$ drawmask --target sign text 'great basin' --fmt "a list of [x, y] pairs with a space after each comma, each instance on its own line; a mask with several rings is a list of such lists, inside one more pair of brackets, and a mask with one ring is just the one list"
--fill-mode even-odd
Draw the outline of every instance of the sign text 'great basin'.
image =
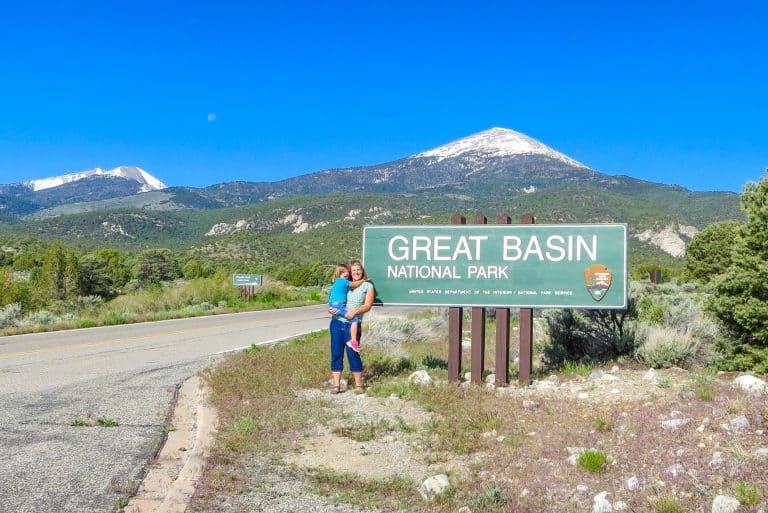
[[383, 304], [532, 307], [625, 308], [627, 293], [627, 227], [623, 224], [555, 225], [444, 225], [422, 226], [374, 226], [363, 228], [363, 260], [366, 271], [376, 287], [378, 301]]

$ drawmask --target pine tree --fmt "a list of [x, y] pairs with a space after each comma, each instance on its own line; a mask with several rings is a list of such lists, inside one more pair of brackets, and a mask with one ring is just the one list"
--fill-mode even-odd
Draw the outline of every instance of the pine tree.
[[44, 256], [40, 271], [36, 276], [35, 283], [35, 292], [44, 304], [53, 299], [62, 299], [66, 297], [76, 296], [80, 290], [80, 271], [77, 257], [73, 250], [64, 248], [58, 243], [53, 243]]
[[138, 258], [135, 271], [135, 277], [142, 286], [153, 284], [158, 284], [164, 281], [168, 281], [173, 280], [182, 276], [180, 265], [173, 255], [171, 251], [167, 249], [154, 249], [142, 251]]
[[60, 299], [64, 296], [61, 292], [63, 287], [62, 279], [65, 262], [64, 250], [60, 244], [54, 243], [45, 254], [40, 270], [36, 277], [35, 283], [36, 289], [36, 294], [41, 298], [56, 299]]
[[714, 281], [714, 294], [709, 306], [722, 323], [729, 338], [720, 341], [719, 347], [726, 355], [722, 367], [733, 370], [753, 370], [757, 372], [768, 372], [768, 175], [757, 183], [747, 183], [741, 201], [742, 207], [747, 215], [747, 224], [742, 228], [740, 237], [736, 238], [730, 268]]
[[696, 234], [686, 248], [686, 278], [692, 279], [706, 283], [713, 279], [716, 275], [721, 274], [730, 268], [735, 239], [739, 233], [741, 226], [737, 221], [728, 220], [711, 224], [700, 232]]

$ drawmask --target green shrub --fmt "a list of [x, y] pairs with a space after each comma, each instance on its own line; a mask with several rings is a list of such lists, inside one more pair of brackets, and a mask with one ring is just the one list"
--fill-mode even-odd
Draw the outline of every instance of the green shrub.
[[655, 301], [651, 294], [646, 294], [641, 297], [637, 304], [638, 316], [638, 321], [644, 321], [650, 324], [662, 324], [664, 321], [664, 314], [665, 302]]
[[78, 296], [73, 307], [79, 310], [87, 310], [96, 309], [100, 307], [104, 304], [104, 300], [101, 296], [93, 295], [86, 296]]
[[407, 358], [401, 358], [378, 354], [371, 354], [366, 357], [365, 363], [366, 371], [371, 374], [377, 376], [396, 376], [412, 370], [415, 368], [414, 362]]
[[41, 311], [34, 312], [28, 315], [24, 320], [24, 325], [51, 325], [57, 323], [58, 319], [55, 315], [50, 312], [46, 310], [39, 310]]
[[715, 396], [715, 391], [713, 387], [709, 385], [697, 385], [694, 387], [694, 391], [697, 397], [703, 401], [710, 402], [714, 400]]
[[634, 301], [630, 299], [628, 310], [550, 310], [545, 313], [551, 342], [543, 348], [545, 359], [550, 363], [556, 365], [566, 361], [602, 361], [620, 356], [633, 354], [635, 346], [635, 339], [632, 320], [636, 314]]
[[3, 306], [15, 303], [19, 304], [23, 310], [27, 311], [33, 307], [35, 303], [32, 292], [30, 283], [26, 281], [14, 281], [4, 283], [0, 275], [0, 306]]
[[365, 344], [374, 346], [382, 352], [390, 356], [397, 357], [405, 354], [401, 345], [407, 343], [424, 341], [434, 337], [433, 324], [432, 319], [424, 318], [413, 319], [406, 317], [383, 317], [372, 319], [365, 324], [364, 333]]
[[606, 416], [601, 414], [596, 417], [594, 423], [595, 427], [598, 431], [605, 432], [610, 432], [613, 428], [613, 423], [610, 418]]
[[481, 509], [498, 507], [504, 505], [507, 501], [504, 496], [502, 489], [497, 486], [489, 488], [482, 493], [475, 497], [473, 501], [476, 507]]
[[105, 325], [118, 325], [126, 323], [126, 317], [123, 315], [113, 311], [109, 311], [103, 318], [102, 323]]
[[580, 376], [585, 377], [589, 375], [594, 369], [594, 365], [584, 362], [573, 362], [569, 360], [563, 361], [562, 369], [563, 373], [570, 376]]
[[666, 368], [674, 366], [685, 367], [690, 366], [696, 356], [699, 344], [688, 332], [681, 332], [673, 328], [657, 326], [642, 325], [638, 330], [637, 336], [639, 344], [635, 355], [637, 359], [654, 368]]
[[606, 467], [609, 461], [608, 457], [600, 451], [594, 450], [587, 450], [580, 454], [577, 459], [577, 464], [588, 471], [595, 473], [602, 472]]
[[654, 511], [657, 513], [688, 513], [688, 509], [679, 503], [677, 499], [673, 497], [664, 497], [657, 500], [654, 505]]
[[20, 304], [16, 303], [13, 303], [6, 305], [0, 309], [0, 328], [15, 327], [21, 319], [22, 309]]
[[758, 505], [762, 499], [762, 492], [760, 486], [756, 484], [751, 484], [744, 481], [740, 481], [733, 485], [734, 494], [742, 506], [746, 506], [749, 507]]
[[375, 382], [368, 387], [367, 391], [367, 395], [373, 397], [387, 397], [394, 396], [403, 399], [412, 399], [416, 393], [416, 385], [412, 384], [402, 378], [401, 380]]

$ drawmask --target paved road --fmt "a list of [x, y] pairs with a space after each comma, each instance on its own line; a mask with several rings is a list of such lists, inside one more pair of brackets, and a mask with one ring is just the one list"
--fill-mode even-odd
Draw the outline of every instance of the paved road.
[[[148, 458], [158, 445], [175, 390], [184, 380], [221, 359], [221, 353], [327, 328], [328, 316], [324, 306], [246, 313], [8, 337], [0, 337], [0, 513], [78, 512], [88, 513], [113, 511], [122, 491], [141, 480]], [[71, 425], [77, 420], [117, 421], [116, 427], [80, 427]]]

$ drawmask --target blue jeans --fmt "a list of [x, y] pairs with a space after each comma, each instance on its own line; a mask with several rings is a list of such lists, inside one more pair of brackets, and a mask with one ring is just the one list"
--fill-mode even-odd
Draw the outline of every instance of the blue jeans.
[[[341, 372], [343, 368], [344, 353], [345, 349], [349, 366], [351, 372], [362, 372], [363, 368], [363, 364], [359, 354], [347, 346], [346, 343], [350, 338], [350, 323], [341, 321], [334, 317], [331, 320], [329, 328], [330, 332], [331, 358], [331, 372]], [[362, 324], [360, 324], [358, 331], [358, 340], [362, 339]]]

